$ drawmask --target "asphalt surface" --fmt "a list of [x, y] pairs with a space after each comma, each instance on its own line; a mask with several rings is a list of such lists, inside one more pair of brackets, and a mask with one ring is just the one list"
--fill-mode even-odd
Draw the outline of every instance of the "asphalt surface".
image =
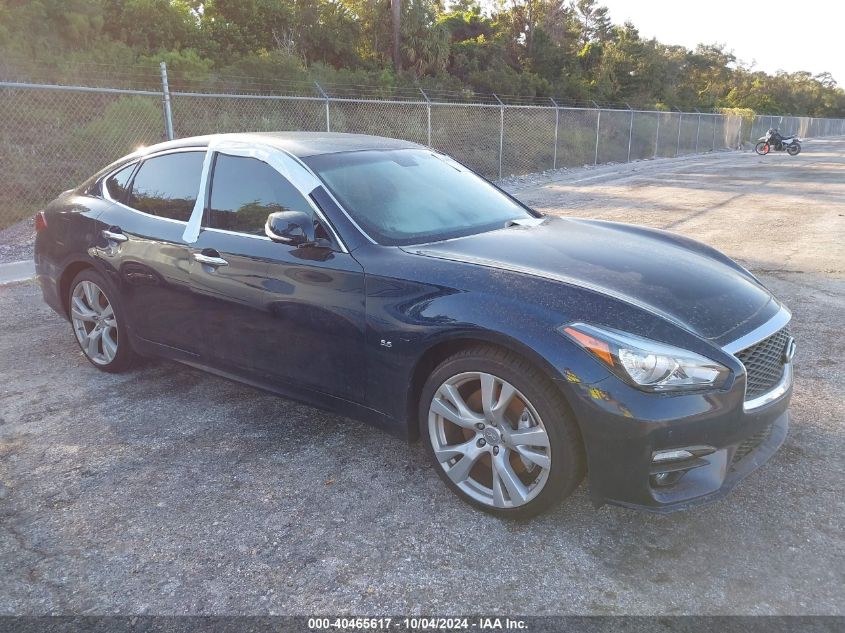
[[720, 503], [680, 514], [657, 516], [611, 507], [593, 509], [583, 488], [555, 511], [527, 523], [505, 522], [471, 510], [448, 492], [427, 464], [421, 445], [408, 445], [371, 428], [167, 362], [152, 362], [124, 376], [100, 373], [82, 358], [68, 325], [45, 306], [31, 281], [0, 288], [0, 614], [398, 614], [494, 613], [521, 614], [845, 614], [844, 372], [845, 290], [845, 141], [807, 143], [801, 156], [729, 154], [565, 172], [510, 183], [517, 195], [547, 212], [598, 217], [664, 227], [710, 243], [743, 262], [794, 310], [793, 332], [799, 343], [791, 434], [780, 452]]

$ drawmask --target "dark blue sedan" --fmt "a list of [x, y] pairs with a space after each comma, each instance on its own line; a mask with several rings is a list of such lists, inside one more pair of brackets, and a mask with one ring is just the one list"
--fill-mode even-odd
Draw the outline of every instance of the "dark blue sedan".
[[369, 136], [320, 133], [224, 134], [184, 139], [145, 148], [110, 165], [77, 188], [64, 193], [36, 216], [36, 268], [46, 302], [69, 321], [83, 353], [99, 370], [123, 371], [140, 355], [164, 357], [370, 423], [408, 439], [422, 438], [438, 474], [457, 495], [480, 509], [511, 518], [535, 515], [570, 494], [587, 473], [592, 500], [660, 511], [683, 508], [719, 498], [776, 451], [787, 434], [794, 343], [789, 332], [790, 312], [748, 271], [716, 250], [678, 235], [629, 225], [541, 216], [447, 156], [418, 144]]

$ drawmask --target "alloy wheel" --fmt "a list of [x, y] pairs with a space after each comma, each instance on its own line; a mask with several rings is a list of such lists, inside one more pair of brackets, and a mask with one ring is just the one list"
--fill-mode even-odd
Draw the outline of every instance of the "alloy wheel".
[[113, 308], [104, 291], [92, 281], [84, 280], [76, 285], [71, 296], [71, 315], [74, 332], [83, 351], [92, 362], [99, 365], [108, 365], [114, 360], [118, 349], [118, 328]]
[[428, 427], [435, 458], [452, 482], [462, 491], [476, 501], [497, 508], [513, 508], [527, 504], [540, 493], [548, 480], [552, 459], [549, 437], [542, 420], [527, 398], [510, 383], [492, 374], [479, 372], [464, 372], [449, 378], [436, 391], [429, 408]]

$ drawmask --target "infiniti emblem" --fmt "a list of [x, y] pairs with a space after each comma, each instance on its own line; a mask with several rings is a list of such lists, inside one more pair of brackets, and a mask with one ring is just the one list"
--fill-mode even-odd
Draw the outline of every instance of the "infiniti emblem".
[[500, 441], [500, 436], [499, 432], [495, 429], [491, 427], [486, 427], [483, 433], [484, 439], [490, 444], [496, 446]]
[[791, 362], [794, 356], [796, 349], [796, 345], [793, 337], [789, 337], [784, 349], [783, 356], [783, 360], [784, 364]]

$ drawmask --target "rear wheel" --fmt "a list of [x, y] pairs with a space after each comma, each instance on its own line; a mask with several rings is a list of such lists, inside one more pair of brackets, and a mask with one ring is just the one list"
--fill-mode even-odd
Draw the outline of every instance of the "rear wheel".
[[459, 497], [484, 511], [501, 516], [519, 518], [534, 516], [571, 494], [584, 475], [583, 449], [577, 426], [568, 414], [568, 407], [548, 377], [521, 358], [504, 350], [488, 347], [479, 347], [458, 353], [441, 363], [430, 376], [423, 389], [420, 408], [421, 433], [438, 474]]
[[137, 358], [126, 337], [123, 318], [117, 298], [117, 293], [112, 289], [101, 274], [92, 269], [86, 269], [79, 273], [71, 283], [68, 303], [72, 326], [78, 343], [85, 356], [96, 368], [111, 372], [123, 371], [131, 366]]
[[787, 153], [791, 156], [795, 156], [799, 154], [801, 150], [801, 147], [799, 143], [793, 143], [786, 147]]
[[755, 147], [755, 152], [760, 155], [764, 155], [768, 154], [770, 150], [770, 145], [766, 142], [758, 142]]

